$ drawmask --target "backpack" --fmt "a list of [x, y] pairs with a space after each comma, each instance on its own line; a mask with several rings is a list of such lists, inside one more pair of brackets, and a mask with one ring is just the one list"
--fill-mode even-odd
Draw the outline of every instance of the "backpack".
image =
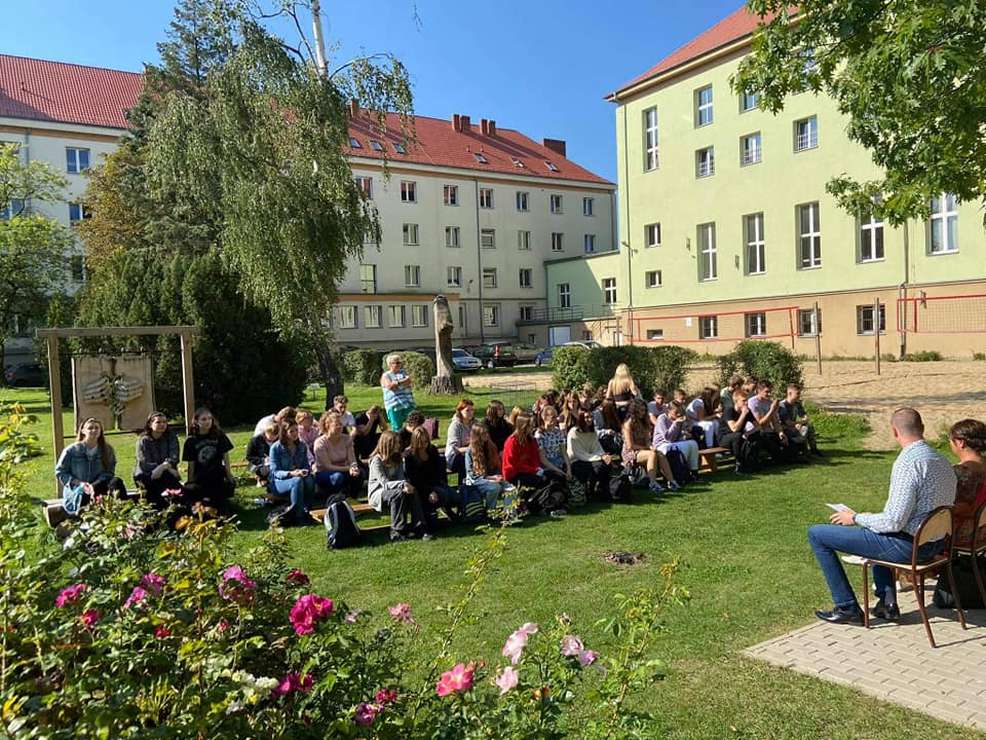
[[[963, 609], [980, 609], [984, 607], [983, 599], [976, 582], [971, 558], [966, 556], [954, 558], [952, 567], [953, 575], [959, 595]], [[933, 596], [933, 602], [936, 607], [943, 609], [954, 609], [956, 605], [947, 575], [943, 574], [938, 580]], [[977, 556], [978, 564], [980, 573], [986, 578], [986, 556]]]
[[708, 446], [706, 442], [706, 434], [704, 429], [699, 425], [693, 425], [690, 431], [690, 438], [698, 444], [699, 449], [706, 449]]
[[674, 479], [680, 484], [686, 483], [692, 480], [692, 474], [686, 459], [681, 451], [675, 448], [669, 448], [665, 454], [669, 464]]
[[282, 528], [297, 526], [299, 523], [299, 519], [296, 514], [296, 511], [292, 504], [283, 504], [277, 506], [268, 513], [267, 520], [269, 525]]
[[574, 507], [580, 507], [585, 505], [587, 500], [587, 495], [586, 486], [578, 479], [574, 477], [569, 481], [569, 489], [568, 504]]
[[338, 499], [329, 503], [325, 513], [323, 521], [327, 534], [327, 549], [339, 549], [358, 545], [361, 541], [362, 534], [356, 520], [355, 512], [345, 499]]
[[464, 484], [459, 488], [460, 496], [460, 500], [459, 513], [461, 522], [469, 524], [482, 523], [486, 518], [486, 503], [485, 496], [479, 488], [471, 485]]
[[520, 497], [525, 501], [529, 510], [535, 512], [541, 511], [550, 512], [564, 507], [566, 498], [566, 488], [562, 482], [556, 479], [548, 478], [540, 487], [526, 486], [521, 486], [519, 490]]
[[619, 469], [613, 468], [608, 481], [608, 492], [610, 500], [614, 502], [629, 502], [632, 495], [632, 485], [629, 477], [623, 470]]

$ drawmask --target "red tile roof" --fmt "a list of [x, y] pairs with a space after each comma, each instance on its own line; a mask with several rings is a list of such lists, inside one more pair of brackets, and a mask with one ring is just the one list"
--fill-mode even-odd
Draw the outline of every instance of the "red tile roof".
[[5, 117], [123, 129], [128, 128], [124, 112], [136, 104], [143, 85], [143, 75], [136, 73], [0, 54], [0, 117]]
[[[383, 160], [383, 153], [371, 148], [371, 140], [379, 141], [386, 149], [386, 153], [391, 165], [404, 162], [511, 175], [521, 177], [538, 177], [606, 184], [613, 184], [517, 131], [496, 126], [495, 136], [482, 135], [481, 125], [472, 124], [461, 132], [455, 130], [451, 120], [419, 116], [415, 117], [414, 132], [417, 142], [408, 144], [406, 154], [397, 153], [396, 146], [402, 141], [399, 118], [396, 114], [387, 114], [386, 132], [381, 134], [375, 117], [361, 110], [350, 124], [350, 135], [360, 142], [360, 148], [348, 148], [347, 153], [353, 156]], [[487, 162], [482, 164], [475, 158], [478, 152]], [[553, 164], [558, 171], [551, 171], [545, 162]]]

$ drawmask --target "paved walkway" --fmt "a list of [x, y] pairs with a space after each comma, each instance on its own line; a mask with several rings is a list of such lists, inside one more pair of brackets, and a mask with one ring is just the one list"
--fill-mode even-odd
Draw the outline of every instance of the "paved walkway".
[[968, 630], [963, 632], [954, 613], [930, 609], [929, 614], [938, 649], [931, 649], [912, 592], [899, 594], [903, 620], [898, 625], [873, 619], [870, 631], [858, 626], [815, 623], [745, 650], [745, 655], [802, 673], [852, 687], [877, 698], [913, 709], [949, 722], [986, 730], [986, 609], [966, 611]]

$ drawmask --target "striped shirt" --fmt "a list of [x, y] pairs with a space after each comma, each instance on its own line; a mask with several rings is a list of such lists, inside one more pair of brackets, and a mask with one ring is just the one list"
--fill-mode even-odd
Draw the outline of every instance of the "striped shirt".
[[[413, 408], [415, 404], [412, 389], [404, 385], [399, 385], [393, 390], [383, 387], [383, 398], [386, 410], [405, 408]], [[388, 371], [383, 374], [389, 382], [395, 382], [403, 380], [409, 376], [402, 372], [395, 373]]]

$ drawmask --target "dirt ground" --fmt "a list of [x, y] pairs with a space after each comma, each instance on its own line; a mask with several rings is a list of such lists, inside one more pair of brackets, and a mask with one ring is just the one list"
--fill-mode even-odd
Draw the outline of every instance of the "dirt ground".
[[[813, 362], [805, 363], [805, 397], [829, 411], [858, 413], [868, 417], [873, 431], [866, 443], [870, 449], [892, 449], [894, 445], [888, 421], [893, 410], [904, 405], [916, 407], [923, 415], [928, 437], [935, 437], [954, 422], [963, 418], [986, 419], [986, 362], [952, 361], [913, 363], [907, 362], [883, 363], [881, 375], [877, 376], [873, 362], [845, 361], [823, 361], [822, 374], [818, 375]], [[551, 387], [551, 374], [518, 372], [500, 375], [465, 378], [465, 384], [472, 386], [489, 386], [506, 390], [521, 388], [544, 390]], [[715, 369], [711, 366], [698, 366], [689, 374], [688, 385], [692, 390], [715, 381]]]

